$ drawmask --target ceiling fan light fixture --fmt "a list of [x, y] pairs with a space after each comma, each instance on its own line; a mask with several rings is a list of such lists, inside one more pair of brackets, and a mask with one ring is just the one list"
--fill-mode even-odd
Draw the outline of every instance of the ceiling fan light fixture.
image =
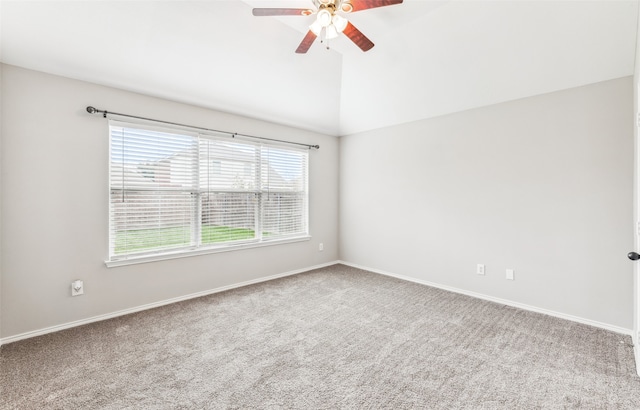
[[322, 27], [326, 27], [330, 25], [332, 20], [332, 15], [330, 11], [326, 9], [323, 9], [318, 12], [317, 17], [317, 21]]
[[317, 36], [319, 36], [323, 28], [321, 24], [317, 20], [309, 26], [310, 31], [311, 31]]
[[348, 20], [343, 17], [339, 15], [335, 14], [332, 18], [332, 24], [338, 32], [342, 33], [345, 29], [348, 23]]
[[326, 27], [326, 38], [327, 40], [337, 38], [339, 34], [338, 30], [337, 29], [334, 24], [330, 24], [330, 25]]

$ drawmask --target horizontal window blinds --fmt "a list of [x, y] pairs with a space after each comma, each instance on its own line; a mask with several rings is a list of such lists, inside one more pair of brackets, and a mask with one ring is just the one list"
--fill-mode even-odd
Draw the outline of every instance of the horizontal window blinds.
[[258, 186], [256, 182], [259, 146], [249, 143], [238, 142], [228, 139], [219, 140], [208, 138], [200, 138], [200, 186], [202, 206], [201, 214], [202, 234], [202, 240], [203, 244], [209, 244], [258, 239], [259, 235], [257, 215], [259, 211]]
[[277, 147], [264, 147], [261, 153], [261, 189], [266, 194], [262, 196], [263, 204], [263, 231], [266, 236], [272, 236], [294, 235], [300, 232], [306, 232], [307, 214], [306, 216], [307, 204], [306, 186], [307, 182], [307, 163], [308, 153], [304, 151], [297, 151], [287, 150]]
[[111, 121], [110, 126], [110, 260], [116, 260], [141, 255], [195, 250], [208, 247], [227, 246], [238, 243], [269, 241], [284, 238], [308, 235], [308, 150], [304, 150], [223, 137], [170, 130], [148, 129], [144, 126]]

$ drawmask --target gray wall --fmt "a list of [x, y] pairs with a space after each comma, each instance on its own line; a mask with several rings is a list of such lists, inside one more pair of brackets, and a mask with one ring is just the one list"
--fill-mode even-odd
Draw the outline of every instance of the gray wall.
[[[2, 225], [1, 330], [0, 337], [4, 338], [181, 296], [336, 261], [338, 254], [338, 139], [332, 137], [78, 81], [4, 65], [2, 79], [2, 177], [1, 193]], [[267, 137], [321, 145], [320, 150], [310, 152], [310, 241], [184, 258], [108, 269], [104, 264], [108, 251], [108, 125], [101, 116], [90, 116], [84, 109], [89, 105], [108, 110]], [[85, 296], [70, 297], [70, 282], [75, 279], [84, 279]], [[318, 242], [324, 242], [324, 252], [318, 252]]]
[[[633, 328], [633, 268], [625, 255], [633, 246], [633, 78], [620, 79], [340, 138], [340, 259], [350, 263], [552, 311], [626, 329]], [[478, 262], [486, 265], [486, 276], [480, 276], [475, 273]], [[504, 280], [507, 267], [515, 270], [515, 281]]]
[[[635, 155], [634, 160], [634, 220], [636, 224], [640, 223], [640, 203], [639, 199], [640, 171], [640, 148], [638, 144], [639, 122], [640, 117], [639, 102], [640, 95], [638, 90], [639, 86], [640, 72], [640, 30], [636, 31], [636, 45], [634, 73], [633, 80], [633, 94], [634, 102], [633, 111], [636, 118], [636, 122], [634, 128], [634, 141], [635, 145], [634, 150]], [[640, 376], [640, 350], [638, 346], [640, 342], [640, 281], [639, 277], [640, 273], [640, 263], [634, 263], [634, 282], [633, 286], [634, 292], [634, 308], [633, 331], [636, 359], [636, 368]], [[634, 250], [637, 252], [640, 248], [640, 229], [637, 229], [634, 236]], [[640, 22], [640, 7], [636, 17]]]
[[[3, 111], [3, 97], [2, 86], [3, 68], [4, 68], [3, 64], [0, 64], [0, 160], [2, 157], [2, 148], [4, 121], [2, 121], [1, 114]], [[2, 265], [3, 267], [2, 258], [2, 235], [0, 234], [0, 338], [2, 334], [2, 320], [3, 316], [2, 311]], [[2, 176], [1, 172], [2, 168], [0, 165], [0, 232], [2, 231], [2, 191], [1, 186]], [[2, 7], [0, 4], [0, 13]]]
[[[1, 67], [2, 101], [1, 169], [0, 337], [4, 338], [206, 290], [327, 263], [338, 259], [380, 270], [547, 309], [627, 329], [633, 328], [633, 267], [624, 257], [633, 245], [633, 81], [630, 77], [336, 139], [336, 138], [5, 65]], [[88, 106], [263, 136], [320, 144], [322, 149], [311, 152], [311, 241], [107, 269], [103, 262], [107, 256], [107, 126], [105, 120], [83, 111]], [[79, 278], [85, 281], [86, 295], [70, 297], [70, 281]], [[504, 280], [505, 268], [516, 269], [516, 281]], [[486, 263], [486, 276], [475, 276], [475, 264]], [[318, 242], [324, 242], [325, 252], [318, 252]]]

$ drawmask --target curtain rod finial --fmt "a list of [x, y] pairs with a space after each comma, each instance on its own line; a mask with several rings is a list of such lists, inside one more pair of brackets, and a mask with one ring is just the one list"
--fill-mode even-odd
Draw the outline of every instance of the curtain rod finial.
[[97, 109], [91, 106], [87, 106], [86, 109], [86, 110], [88, 113], [93, 114], [97, 112]]

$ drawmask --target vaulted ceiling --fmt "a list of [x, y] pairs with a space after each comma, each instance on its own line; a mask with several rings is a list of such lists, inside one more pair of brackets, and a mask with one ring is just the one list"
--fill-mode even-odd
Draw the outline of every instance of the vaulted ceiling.
[[314, 17], [253, 17], [252, 7], [312, 7], [311, 0], [107, 1], [4, 1], [0, 1], [0, 62], [302, 128], [338, 136], [373, 129], [626, 76], [633, 75], [638, 12], [638, 1], [456, 1], [406, 0], [400, 5], [365, 10], [349, 15], [349, 19], [377, 45], [365, 54], [344, 36], [329, 42], [329, 51], [316, 41], [307, 54], [294, 54]]

